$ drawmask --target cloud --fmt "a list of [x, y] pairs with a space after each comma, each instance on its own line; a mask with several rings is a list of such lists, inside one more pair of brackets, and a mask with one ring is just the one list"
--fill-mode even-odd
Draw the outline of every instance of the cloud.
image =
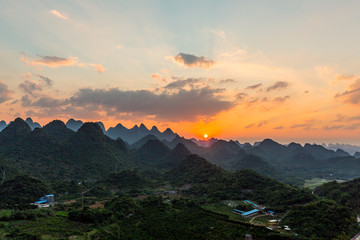
[[237, 100], [243, 100], [246, 96], [247, 98], [247, 94], [245, 93], [241, 93], [243, 92], [239, 93], [235, 96]]
[[289, 85], [289, 83], [284, 81], [279, 81], [275, 83], [266, 89], [267, 92], [279, 89], [287, 88]]
[[256, 124], [253, 123], [251, 124], [250, 124], [244, 127], [247, 128], [251, 128]]
[[[204, 79], [196, 78], [190, 78], [186, 79], [182, 79], [174, 81], [170, 83], [163, 88], [168, 89], [181, 89], [185, 87], [186, 86], [188, 86], [192, 88], [195, 88], [197, 84], [205, 85], [207, 83], [204, 83]], [[201, 84], [202, 83], [204, 84]]]
[[279, 127], [275, 127], [272, 129], [276, 130], [280, 130], [284, 128], [283, 126], [277, 126]]
[[33, 60], [31, 63], [32, 65], [37, 66], [41, 65], [42, 66], [52, 67], [54, 68], [64, 66], [69, 66], [73, 65], [78, 64], [77, 59], [76, 57], [62, 58], [63, 57], [53, 56], [41, 56], [41, 58], [36, 60]]
[[[21, 53], [21, 55], [20, 60], [24, 62], [28, 65], [31, 65], [36, 67], [39, 68], [42, 66], [54, 68], [69, 66], [85, 67], [89, 67], [90, 66], [95, 68], [92, 68], [96, 71], [101, 73], [107, 70], [107, 69], [100, 64], [94, 63], [85, 63], [79, 62], [77, 57], [73, 57], [71, 56], [67, 58], [55, 56], [39, 56], [40, 58], [39, 59], [31, 60], [29, 56], [28, 57], [25, 53]], [[46, 82], [48, 80], [42, 79]], [[39, 75], [38, 76], [41, 78]]]
[[340, 74], [342, 75], [337, 75], [336, 78], [336, 80], [340, 81], [341, 80], [352, 80], [356, 77], [353, 75], [344, 75]]
[[38, 91], [42, 91], [42, 87], [38, 84], [35, 82], [31, 80], [25, 80], [25, 81], [18, 85], [19, 89], [23, 90], [24, 92], [28, 94], [33, 95], [33, 92]]
[[56, 10], [51, 10], [50, 13], [51, 13], [59, 18], [63, 19], [64, 20], [68, 20], [68, 18], [67, 17], [63, 15], [59, 12]]
[[258, 83], [260, 84], [257, 84], [246, 87], [246, 89], [256, 89], [262, 86], [262, 83]]
[[224, 79], [219, 82], [222, 84], [229, 83], [233, 83], [238, 82], [236, 80], [232, 79]]
[[174, 56], [175, 61], [189, 67], [195, 67], [208, 68], [213, 67], [211, 66], [215, 64], [215, 61], [205, 58], [207, 57], [202, 56], [200, 57], [195, 55], [182, 53], [179, 53], [175, 58]]
[[[30, 94], [26, 95], [21, 98], [21, 103], [23, 107], [31, 107], [34, 111], [37, 109], [38, 116], [44, 116], [47, 114], [57, 114], [61, 115], [80, 112], [84, 115], [90, 115], [91, 111], [94, 115], [105, 114], [108, 116], [127, 117], [125, 116], [146, 117], [159, 120], [180, 121], [193, 121], [199, 117], [210, 117], [235, 107], [235, 103], [224, 99], [219, 95], [224, 89], [210, 88], [209, 86], [199, 87], [192, 89], [183, 89], [183, 87], [191, 81], [183, 79], [183, 83], [179, 82], [169, 86], [170, 90], [165, 88], [155, 91], [145, 90], [123, 91], [117, 88], [103, 89], [94, 89], [86, 88], [80, 89], [71, 97], [64, 99], [57, 99], [50, 96], [46, 96], [38, 98]], [[191, 80], [195, 82], [198, 80]]]
[[345, 102], [353, 104], [357, 104], [360, 103], [360, 79], [356, 79], [348, 88], [348, 90], [342, 93], [339, 93], [335, 95], [335, 98], [340, 98]]
[[277, 97], [273, 100], [276, 102], [280, 102], [278, 103], [284, 102], [291, 97], [289, 96], [286, 96], [282, 97]]
[[31, 100], [29, 96], [27, 95], [26, 95], [21, 98], [21, 102], [22, 106], [26, 107], [30, 107], [47, 108], [55, 110], [56, 108], [64, 106], [67, 104], [68, 104], [68, 100], [64, 99], [64, 100], [53, 98], [49, 96], [47, 96], [41, 97], [35, 100]]
[[258, 123], [257, 126], [258, 127], [260, 127], [267, 124], [269, 122], [267, 121], [262, 121]]
[[47, 86], [52, 86], [53, 84], [53, 80], [52, 80], [49, 78], [39, 74], [36, 74], [37, 76], [45, 82]]
[[303, 124], [296, 124], [291, 126], [292, 129], [301, 128], [305, 130], [315, 130], [315, 128], [313, 128], [313, 124], [307, 123]]
[[116, 88], [106, 89], [91, 89], [87, 88], [81, 89], [69, 100], [72, 105], [76, 106], [80, 106], [84, 108], [89, 107], [94, 107], [100, 110], [109, 112], [114, 111], [118, 113], [130, 113], [141, 114], [147, 116], [153, 116], [156, 118], [177, 121], [191, 121], [200, 116], [212, 116], [218, 113], [229, 109], [235, 106], [234, 102], [226, 101], [215, 95], [221, 90], [217, 89], [213, 89], [205, 87], [200, 89], [180, 90], [176, 93], [168, 94], [164, 92], [159, 95], [147, 90], [123, 91]]
[[8, 86], [0, 81], [0, 103], [6, 102], [7, 101], [11, 99], [11, 93], [12, 93], [9, 89], [8, 91]]
[[108, 69], [104, 68], [101, 64], [89, 64], [89, 65], [94, 67], [94, 70], [100, 73], [101, 73], [107, 70]]
[[334, 125], [330, 126], [325, 126], [321, 129], [326, 130], [332, 130], [341, 129], [345, 127], [344, 125]]

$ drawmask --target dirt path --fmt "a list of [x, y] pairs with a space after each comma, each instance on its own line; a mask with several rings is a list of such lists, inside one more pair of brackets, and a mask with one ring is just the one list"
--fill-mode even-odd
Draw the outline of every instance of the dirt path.
[[261, 214], [263, 215], [258, 215], [253, 217], [250, 221], [251, 224], [260, 226], [267, 226], [264, 224], [255, 224], [254, 221], [255, 219], [259, 217], [266, 216], [265, 214]]

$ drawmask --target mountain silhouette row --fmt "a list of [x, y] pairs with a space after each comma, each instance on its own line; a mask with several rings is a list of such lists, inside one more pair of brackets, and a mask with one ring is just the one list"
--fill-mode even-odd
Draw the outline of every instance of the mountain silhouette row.
[[208, 146], [190, 139], [185, 138], [173, 133], [172, 138], [163, 137], [172, 130], [159, 133], [154, 126], [150, 131], [143, 125], [129, 130], [120, 125], [106, 130], [98, 123], [84, 123], [74, 131], [69, 127], [74, 127], [73, 122], [80, 123], [73, 120], [67, 125], [59, 120], [55, 120], [41, 128], [37, 127], [32, 130], [28, 121], [18, 118], [8, 125], [0, 133], [0, 167], [8, 169], [14, 173], [25, 172], [35, 176], [44, 177], [51, 175], [55, 177], [76, 178], [80, 176], [95, 178], [119, 170], [138, 168], [152, 170], [171, 169], [187, 156], [193, 154], [200, 156], [211, 163], [228, 171], [232, 172], [242, 169], [251, 169], [261, 174], [266, 175], [284, 182], [299, 185], [306, 179], [317, 177], [348, 180], [359, 176], [360, 162], [359, 153], [352, 155], [340, 149], [335, 151], [327, 149], [321, 145], [292, 143], [288, 145], [282, 145], [270, 139], [266, 139], [253, 145], [232, 140], [228, 141], [216, 139], [209, 140]]
[[[130, 144], [135, 142], [148, 135], [153, 135], [162, 140], [170, 141], [177, 135], [168, 127], [164, 132], [160, 132], [156, 126], [154, 126], [149, 130], [142, 122], [139, 127], [137, 124], [133, 128], [129, 129], [125, 127], [119, 123], [115, 127], [111, 127], [107, 130], [102, 122], [96, 122], [100, 127], [104, 133], [106, 135], [115, 140], [120, 137], [125, 141]], [[84, 125], [84, 122], [80, 120], [69, 119], [66, 123], [66, 127], [76, 132], [80, 127]], [[30, 118], [26, 118], [25, 122], [29, 125], [30, 129], [33, 130], [36, 128], [43, 128], [39, 123], [35, 122]], [[0, 132], [13, 122], [10, 122], [7, 125], [5, 121], [0, 121]]]

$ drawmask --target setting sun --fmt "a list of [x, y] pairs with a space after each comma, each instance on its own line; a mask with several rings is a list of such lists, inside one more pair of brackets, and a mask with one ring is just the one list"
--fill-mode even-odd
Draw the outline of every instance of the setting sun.
[[208, 136], [207, 134], [204, 134], [204, 137], [205, 139], [209, 137]]

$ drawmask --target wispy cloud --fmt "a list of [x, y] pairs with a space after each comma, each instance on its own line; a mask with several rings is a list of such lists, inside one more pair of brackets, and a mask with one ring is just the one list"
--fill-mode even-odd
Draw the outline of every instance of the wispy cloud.
[[342, 75], [337, 75], [336, 78], [336, 80], [340, 80], [338, 81], [343, 80], [352, 80], [356, 77], [353, 75], [346, 75], [340, 74]]
[[50, 13], [61, 19], [66, 20], [67, 20], [69, 19], [58, 11], [56, 10], [51, 10]]
[[360, 103], [360, 79], [356, 79], [348, 88], [349, 89], [341, 93], [336, 94], [335, 97], [336, 98], [342, 99], [345, 102], [353, 104], [357, 104]]
[[[63, 57], [55, 56], [41, 56], [40, 55], [38, 59], [31, 60], [31, 58], [24, 53], [21, 53], [21, 55], [20, 60], [24, 62], [28, 65], [31, 65], [39, 69], [42, 67], [48, 67], [52, 68], [65, 67], [71, 66], [84, 67], [93, 67], [93, 71], [94, 70], [101, 73], [107, 70], [107, 69], [100, 64], [92, 63], [87, 63], [79, 62], [77, 57], [73, 57], [71, 56], [67, 58]], [[45, 81], [48, 81], [43, 78], [39, 76], [41, 78]]]
[[64, 58], [56, 56], [41, 56], [40, 59], [33, 60], [31, 63], [35, 66], [44, 66], [56, 68], [56, 67], [67, 66], [76, 65], [74, 64], [79, 64], [77, 58], [75, 57]]
[[52, 80], [49, 78], [45, 76], [38, 74], [35, 75], [37, 76], [45, 82], [47, 86], [52, 86], [53, 84], [53, 80]]
[[215, 63], [216, 62], [203, 56], [199, 56], [201, 57], [191, 54], [180, 53], [173, 59], [177, 62], [189, 67], [195, 67], [208, 68], [212, 67]]
[[221, 82], [219, 83], [224, 84], [229, 83], [233, 83], [238, 82], [236, 80], [232, 79], [224, 79], [219, 81]]
[[98, 72], [101, 73], [107, 70], [108, 69], [104, 68], [101, 64], [90, 64], [88, 65], [95, 67], [93, 69]]
[[257, 84], [246, 87], [246, 89], [257, 89], [262, 86], [262, 83], [258, 83], [260, 84]]
[[279, 102], [277, 103], [285, 102], [288, 98], [289, 100], [290, 96], [286, 96], [282, 97], [278, 97], [274, 98], [274, 102]]
[[289, 85], [289, 83], [284, 81], [279, 81], [275, 83], [266, 89], [267, 92], [275, 90], [287, 88]]
[[7, 85], [0, 81], [0, 103], [2, 103], [7, 101], [11, 99], [11, 93], [13, 93], [9, 90]]
[[42, 86], [34, 81], [30, 80], [26, 80], [20, 84], [19, 85], [18, 87], [26, 93], [32, 95], [33, 95], [35, 91], [42, 91]]

